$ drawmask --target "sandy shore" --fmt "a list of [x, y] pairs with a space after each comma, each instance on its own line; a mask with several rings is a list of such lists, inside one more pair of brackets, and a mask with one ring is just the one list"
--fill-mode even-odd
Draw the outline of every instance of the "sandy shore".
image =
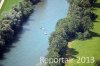
[[68, 42], [68, 46], [67, 44], [68, 48], [72, 48], [72, 43], [75, 41]]

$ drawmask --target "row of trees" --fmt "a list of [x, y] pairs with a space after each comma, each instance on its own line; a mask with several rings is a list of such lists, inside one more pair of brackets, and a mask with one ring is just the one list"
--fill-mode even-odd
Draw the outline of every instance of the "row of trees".
[[[56, 26], [56, 30], [52, 33], [50, 38], [49, 39], [49, 46], [48, 50], [49, 52], [47, 56], [49, 58], [64, 58], [66, 57], [66, 53], [67, 47], [68, 42], [74, 39], [78, 39], [83, 40], [90, 38], [92, 36], [90, 32], [91, 29], [93, 29], [93, 22], [96, 18], [96, 15], [91, 11], [91, 7], [93, 6], [96, 1], [97, 0], [66, 0], [68, 1], [70, 5], [68, 15], [66, 18], [62, 19], [59, 20]], [[65, 64], [61, 63], [48, 63], [47, 66], [62, 66]]]
[[4, 50], [4, 46], [5, 47], [12, 42], [15, 37], [15, 36], [21, 27], [22, 25], [29, 16], [33, 11], [33, 5], [37, 3], [38, 2], [40, 1], [38, 0], [24, 0], [21, 2], [19, 2], [19, 4], [12, 7], [12, 9], [8, 14], [8, 12], [4, 14], [4, 16], [0, 21], [0, 55], [2, 51], [3, 48]]

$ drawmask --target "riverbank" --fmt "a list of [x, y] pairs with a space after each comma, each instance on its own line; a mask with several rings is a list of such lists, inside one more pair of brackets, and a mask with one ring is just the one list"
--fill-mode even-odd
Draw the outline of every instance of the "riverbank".
[[4, 13], [11, 11], [13, 6], [15, 5], [19, 5], [17, 4], [23, 0], [4, 0], [4, 3], [1, 9], [0, 10], [0, 18], [1, 20], [4, 16]]
[[[68, 0], [69, 6], [69, 10], [67, 15], [68, 16], [63, 19], [59, 20], [56, 26], [56, 29], [55, 30], [51, 35], [49, 39], [49, 48], [48, 50], [49, 52], [47, 56], [49, 58], [66, 58], [70, 59], [72, 58], [76, 58], [75, 55], [76, 55], [80, 52], [76, 51], [76, 49], [72, 48], [71, 45], [68, 44], [71, 44], [70, 41], [76, 40], [76, 39], [84, 41], [85, 40], [90, 39], [94, 36], [92, 31], [91, 31], [93, 28], [94, 22], [92, 21], [95, 21], [96, 17], [96, 16], [91, 10], [91, 9], [95, 3], [95, 0], [91, 1], [92, 0], [84, 0], [86, 1], [78, 0], [76, 1]], [[62, 62], [60, 63], [52, 63], [54, 64], [48, 63], [49, 66], [55, 65], [56, 66], [65, 66], [66, 64]]]
[[[48, 39], [51, 33], [52, 32], [54, 31], [56, 24], [58, 20], [65, 17], [66, 16], [66, 12], [68, 12], [68, 3], [64, 0], [60, 1], [62, 0], [41, 0], [43, 1], [39, 3], [35, 6], [34, 11], [33, 15], [32, 13], [31, 15], [27, 21], [23, 26], [23, 28], [22, 32], [19, 37], [18, 41], [14, 42], [12, 46], [12, 47], [9, 52], [5, 54], [5, 58], [7, 58], [1, 61], [0, 62], [2, 65], [7, 66], [35, 66], [39, 64], [40, 63], [40, 59], [41, 57], [45, 57], [47, 55], [48, 51], [47, 52], [48, 44]], [[41, 27], [45, 28], [42, 31]], [[44, 34], [47, 33], [47, 35]], [[62, 13], [61, 11], [62, 9]], [[56, 7], [53, 7], [54, 6]]]
[[21, 2], [17, 5], [15, 5], [11, 11], [11, 13], [10, 11], [7, 15], [6, 13], [5, 15], [0, 22], [0, 56], [1, 60], [3, 57], [3, 53], [7, 52], [6, 51], [6, 49], [8, 49], [14, 40], [15, 38], [16, 40], [16, 36], [18, 33], [20, 29], [21, 31], [22, 26], [24, 23], [28, 18], [31, 14], [31, 12], [32, 14], [34, 9], [33, 6], [38, 2], [36, 1], [37, 2], [33, 1], [35, 2], [27, 1], [23, 1]]

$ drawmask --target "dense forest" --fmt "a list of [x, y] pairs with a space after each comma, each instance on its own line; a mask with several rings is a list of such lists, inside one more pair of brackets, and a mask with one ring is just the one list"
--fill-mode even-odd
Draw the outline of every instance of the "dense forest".
[[[94, 22], [97, 16], [96, 17], [95, 13], [91, 12], [93, 11], [91, 10], [96, 1], [97, 0], [67, 0], [69, 4], [69, 11], [66, 18], [62, 19], [59, 20], [56, 26], [56, 28], [54, 32], [52, 33], [50, 38], [49, 39], [49, 45], [47, 58], [68, 58], [67, 53], [68, 45], [67, 47], [68, 42], [75, 40], [75, 39], [84, 40], [88, 39], [92, 37], [92, 33], [91, 29], [93, 29], [93, 20]], [[48, 63], [47, 66], [64, 66], [64, 63], [60, 62], [62, 63]]]
[[6, 15], [0, 20], [0, 59], [2, 56], [3, 51], [7, 48], [7, 46], [11, 45], [11, 42], [15, 40], [13, 39], [15, 39], [17, 34], [21, 28], [23, 23], [24, 23], [29, 16], [33, 11], [34, 10], [33, 6], [41, 0], [23, 0], [21, 3], [20, 1], [18, 5], [15, 5], [13, 6], [11, 11], [4, 14]]

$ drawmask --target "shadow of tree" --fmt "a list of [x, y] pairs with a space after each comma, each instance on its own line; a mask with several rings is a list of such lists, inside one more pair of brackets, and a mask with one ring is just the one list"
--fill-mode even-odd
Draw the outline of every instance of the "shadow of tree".
[[20, 40], [15, 39], [17, 40], [13, 39], [15, 40], [10, 42], [12, 43], [8, 43], [1, 47], [3, 48], [0, 48], [0, 60], [4, 60], [5, 58], [5, 53], [6, 53], [10, 52], [11, 48], [12, 48], [16, 47], [12, 45], [14, 43]]
[[[75, 50], [77, 49], [72, 48], [69, 48], [65, 46], [65, 47], [62, 48], [59, 53], [61, 56], [61, 58], [65, 58], [69, 59], [73, 58], [77, 59], [76, 56], [79, 52]], [[62, 63], [62, 66], [65, 66], [65, 63]]]
[[100, 66], [100, 60], [98, 60], [96, 61], [94, 66]]
[[[4, 55], [1, 51], [0, 53], [0, 60], [3, 60], [4, 59]], [[1, 66], [1, 65], [0, 64], [0, 66]]]
[[0, 60], [4, 60], [5, 58], [4, 52], [5, 53], [6, 53], [10, 51], [10, 48], [13, 46], [5, 46], [1, 48], [4, 48], [0, 50]]
[[100, 8], [100, 3], [95, 3], [93, 6], [93, 7]]
[[92, 7], [91, 11], [92, 10], [93, 11], [97, 9]]
[[90, 33], [92, 36], [93, 37], [100, 37], [100, 34], [96, 33], [92, 31], [90, 31]]
[[99, 21], [94, 21], [96, 23]]
[[68, 48], [66, 53], [66, 57], [70, 59], [72, 58], [77, 59], [76, 55], [80, 54], [79, 53], [79, 52], [75, 50], [77, 49], [72, 48]]
[[17, 44], [15, 43], [21, 40], [19, 40], [20, 36], [21, 34], [22, 36], [22, 32], [23, 33], [28, 29], [24, 29], [23, 31], [23, 28], [19, 28], [21, 29], [17, 31], [19, 32], [16, 32], [15, 36], [14, 34], [14, 39], [12, 41], [5, 43], [5, 45], [0, 47], [0, 60], [2, 60], [6, 59], [4, 54], [10, 52], [11, 48], [12, 48], [16, 47], [12, 44]]

